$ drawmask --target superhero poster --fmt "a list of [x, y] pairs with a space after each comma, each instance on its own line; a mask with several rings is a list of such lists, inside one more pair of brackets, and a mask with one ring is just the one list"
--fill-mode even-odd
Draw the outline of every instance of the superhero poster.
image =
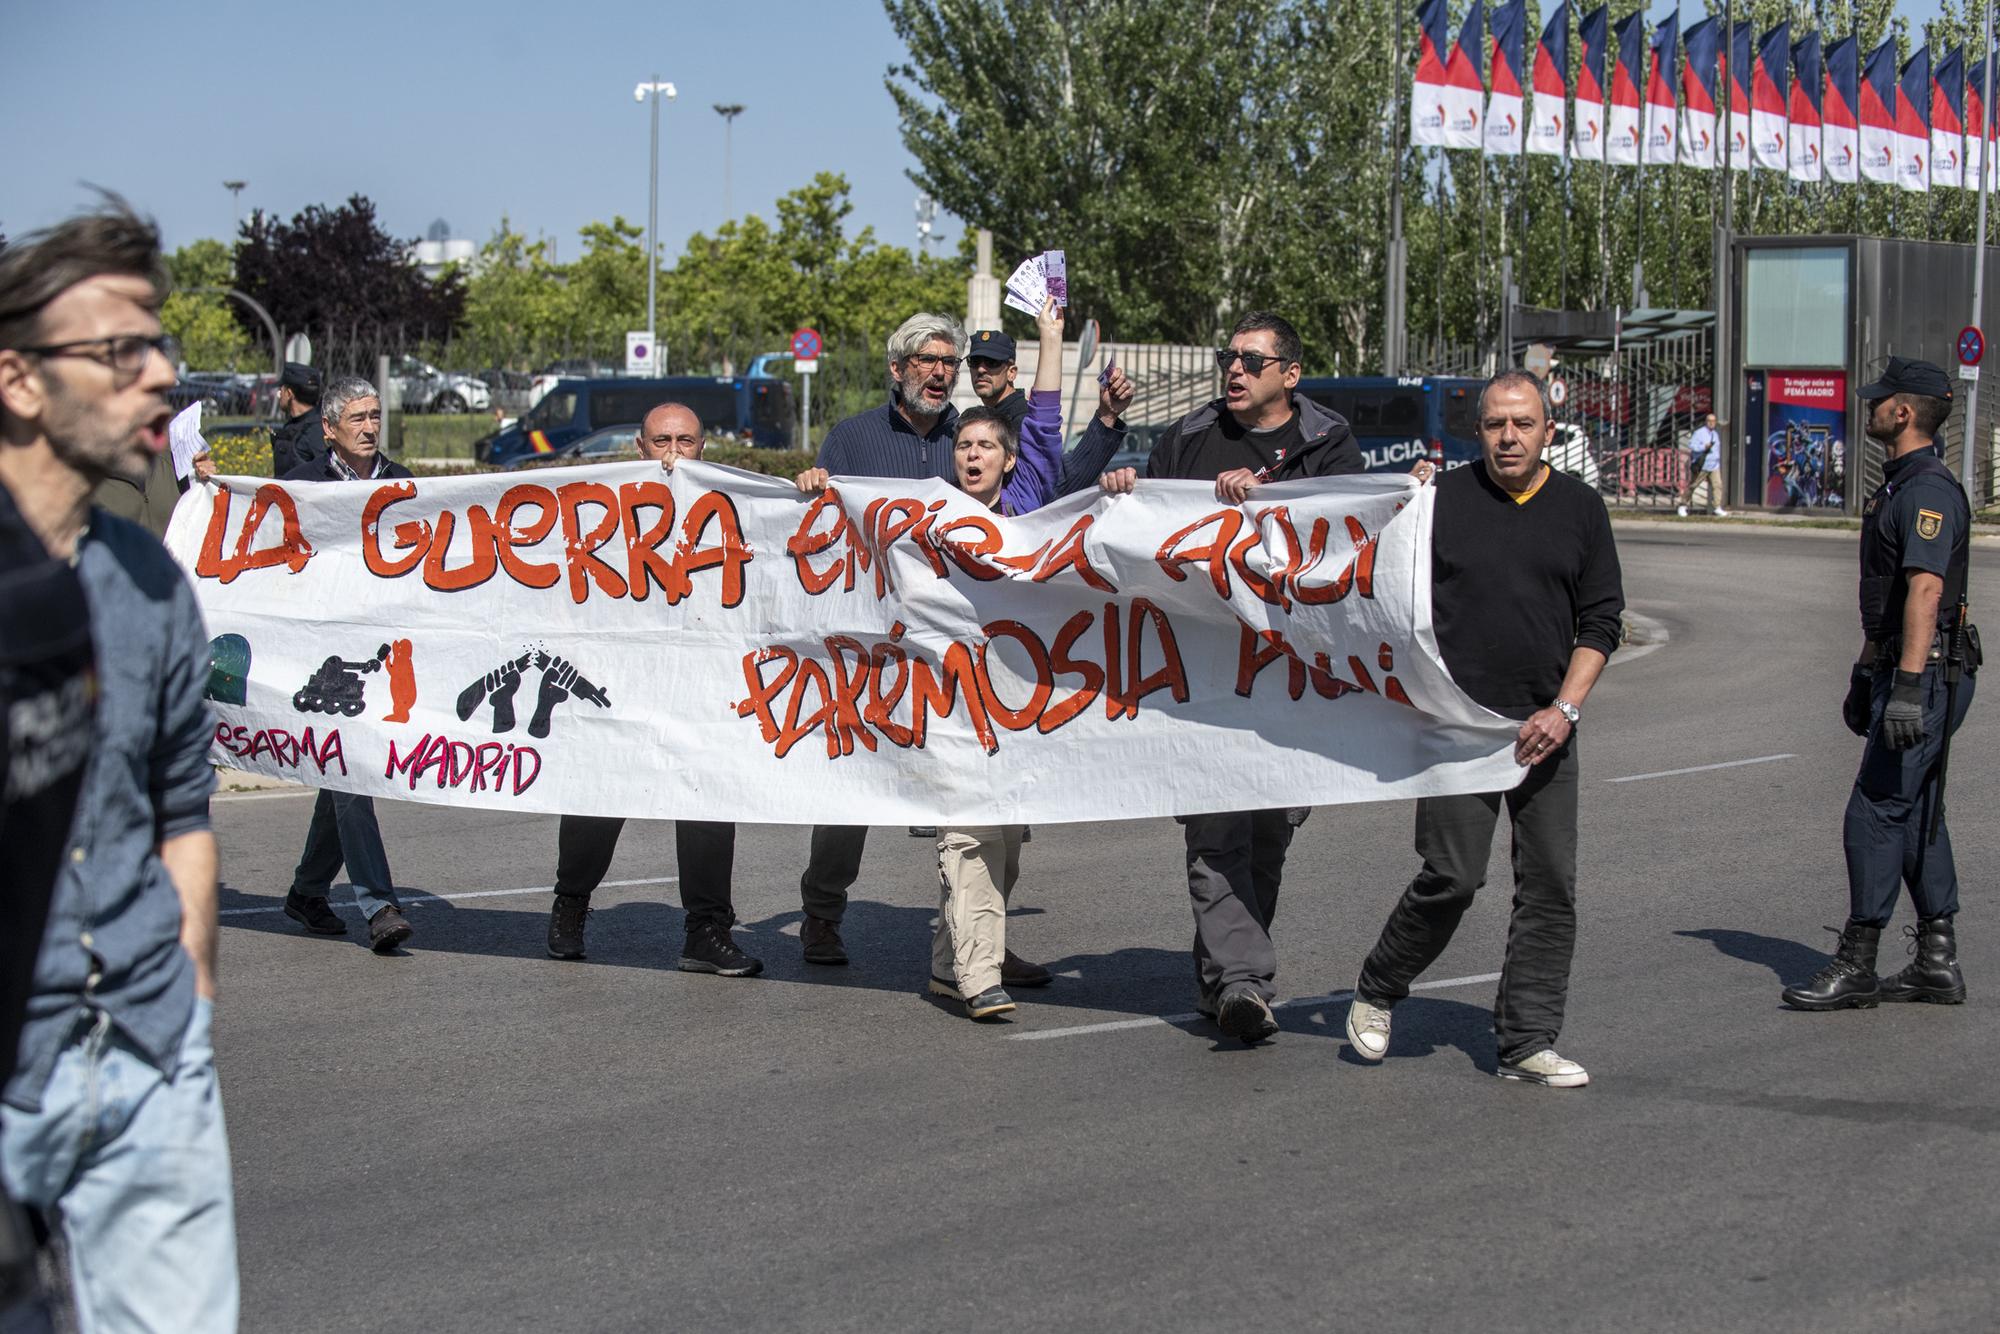
[[1845, 468], [1848, 434], [1846, 373], [1835, 371], [1796, 372], [1772, 371], [1766, 373], [1766, 413], [1764, 431], [1763, 505], [1773, 509], [1842, 508], [1845, 497]]

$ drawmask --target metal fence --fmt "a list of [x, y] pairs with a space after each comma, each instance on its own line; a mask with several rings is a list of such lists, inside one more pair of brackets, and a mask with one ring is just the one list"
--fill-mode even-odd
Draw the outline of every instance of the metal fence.
[[1552, 389], [1563, 401], [1555, 408], [1559, 434], [1552, 448], [1557, 463], [1593, 482], [1609, 504], [1643, 510], [1677, 507], [1690, 481], [1687, 442], [1712, 408], [1713, 345], [1707, 328], [1652, 339], [1602, 354], [1563, 353], [1551, 373]]

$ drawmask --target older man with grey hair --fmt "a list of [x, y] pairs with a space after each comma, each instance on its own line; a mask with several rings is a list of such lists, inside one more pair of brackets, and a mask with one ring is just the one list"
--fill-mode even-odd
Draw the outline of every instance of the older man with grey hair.
[[[800, 489], [817, 492], [833, 476], [956, 480], [953, 442], [958, 413], [949, 403], [965, 353], [966, 335], [959, 321], [942, 314], [918, 313], [905, 320], [887, 340], [890, 401], [837, 423], [820, 446], [816, 467], [799, 476]], [[814, 826], [808, 865], [800, 881], [804, 917], [800, 927], [803, 957], [808, 964], [843, 965], [849, 961], [839, 930], [851, 886], [858, 877], [867, 831], [865, 826]], [[1049, 983], [1049, 971], [1006, 953], [1001, 978], [1006, 987], [1033, 987]], [[1045, 503], [1053, 495], [1041, 494], [1033, 504]]]
[[[370, 948], [377, 954], [390, 954], [414, 934], [398, 903], [372, 799], [363, 795], [322, 790], [317, 797], [304, 849], [284, 905], [284, 913], [314, 935], [345, 935], [347, 927], [327, 903], [333, 879], [345, 865], [357, 904], [367, 922]], [[366, 380], [348, 376], [331, 382], [320, 405], [328, 453], [302, 463], [282, 476], [286, 482], [377, 481], [410, 478], [410, 471], [379, 452], [383, 417], [378, 390]], [[337, 656], [358, 656], [368, 649], [364, 644], [353, 655], [335, 650]]]

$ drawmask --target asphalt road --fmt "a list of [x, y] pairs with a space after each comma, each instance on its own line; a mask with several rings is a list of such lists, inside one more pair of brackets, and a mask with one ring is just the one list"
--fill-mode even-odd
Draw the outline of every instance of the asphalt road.
[[[922, 995], [936, 870], [928, 843], [876, 830], [846, 930], [853, 966], [808, 969], [797, 948], [803, 828], [744, 826], [736, 871], [742, 943], [768, 963], [755, 981], [680, 974], [670, 825], [629, 825], [579, 964], [543, 957], [556, 821], [406, 805], [381, 807], [397, 880], [415, 896], [413, 949], [395, 959], [300, 933], [276, 910], [303, 839], [308, 803], [289, 794], [219, 800], [226, 932], [218, 1043], [236, 1170], [246, 1331], [763, 1330], [1959, 1330], [1993, 1327], [2000, 1307], [2000, 1110], [1992, 1054], [2000, 988], [2000, 926], [1991, 912], [2000, 707], [1982, 702], [1957, 740], [1950, 802], [1962, 873], [1968, 1005], [1806, 1015], [1780, 1008], [1778, 987], [1816, 969], [1846, 908], [1839, 819], [1859, 749], [1837, 718], [1857, 635], [1852, 536], [1711, 525], [1619, 527], [1630, 605], [1669, 638], [1613, 664], [1585, 721], [1579, 949], [1562, 1051], [1590, 1067], [1590, 1088], [1557, 1092], [1496, 1080], [1488, 1012], [1507, 919], [1506, 840], [1497, 840], [1492, 882], [1422, 992], [1398, 1010], [1390, 1060], [1366, 1067], [1345, 1051], [1343, 993], [1415, 863], [1407, 804], [1318, 810], [1295, 841], [1277, 923], [1283, 1032], [1252, 1051], [1194, 1019], [1180, 837], [1171, 821], [1039, 826], [1029, 847], [1009, 943], [1062, 974], [1004, 1026], [980, 1026]], [[2000, 587], [2000, 552], [1978, 551], [1973, 587]]]

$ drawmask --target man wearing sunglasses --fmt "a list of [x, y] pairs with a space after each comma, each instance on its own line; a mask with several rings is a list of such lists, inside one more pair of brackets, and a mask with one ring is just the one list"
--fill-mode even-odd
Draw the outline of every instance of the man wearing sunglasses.
[[[1145, 477], [1214, 481], [1217, 499], [1239, 505], [1263, 482], [1361, 473], [1365, 463], [1345, 420], [1310, 399], [1292, 393], [1301, 376], [1302, 344], [1294, 326], [1277, 314], [1259, 311], [1243, 317], [1217, 359], [1225, 379], [1225, 395], [1187, 415], [1163, 434], [1146, 462]], [[1212, 813], [1180, 817], [1185, 836], [1188, 880], [1195, 924], [1193, 950], [1200, 1011], [1247, 1045], [1271, 1036], [1278, 1028], [1270, 1007], [1277, 961], [1269, 933], [1293, 827], [1285, 809]], [[1128, 467], [1102, 475], [1100, 486], [1108, 494], [1130, 494], [1139, 474]]]
[[235, 1330], [239, 1298], [230, 1163], [209, 1027], [216, 988], [217, 852], [209, 821], [211, 716], [203, 699], [210, 675], [209, 643], [189, 580], [153, 536], [91, 504], [92, 489], [113, 477], [137, 484], [166, 448], [174, 367], [164, 353], [158, 310], [166, 289], [156, 228], [117, 200], [0, 251], [0, 483], [45, 551], [75, 567], [101, 669], [88, 766], [39, 949], [15, 1069], [0, 1114], [0, 1169], [9, 1195], [49, 1215], [67, 1242], [82, 1329]]

